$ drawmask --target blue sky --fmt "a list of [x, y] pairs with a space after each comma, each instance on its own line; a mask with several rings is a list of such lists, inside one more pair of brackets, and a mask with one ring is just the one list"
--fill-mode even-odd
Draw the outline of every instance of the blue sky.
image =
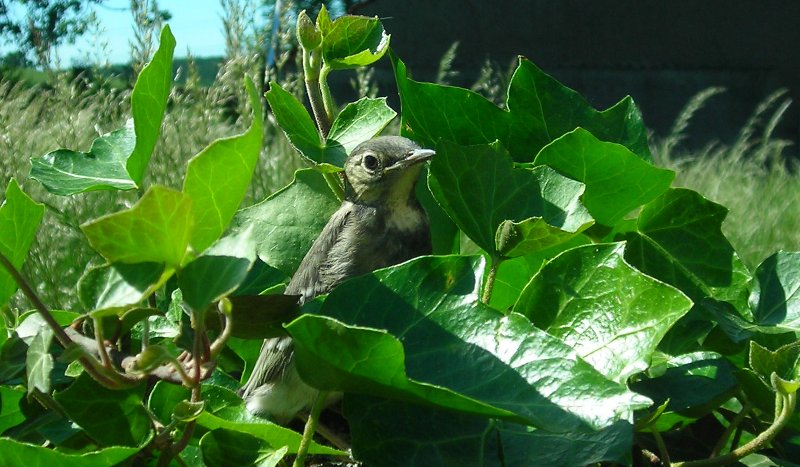
[[[188, 49], [195, 57], [224, 55], [224, 41], [221, 18], [222, 10], [219, 0], [159, 0], [159, 8], [168, 10], [173, 15], [168, 23], [177, 41], [175, 56], [185, 56]], [[107, 0], [100, 6], [96, 6], [96, 12], [104, 30], [100, 38], [86, 37], [72, 45], [59, 47], [58, 55], [62, 65], [68, 66], [76, 62], [87, 62], [86, 57], [97, 56], [101, 50], [96, 44], [107, 42], [107, 56], [110, 63], [126, 63], [130, 58], [129, 43], [133, 35], [132, 30], [133, 20], [129, 9], [130, 5], [129, 0]]]

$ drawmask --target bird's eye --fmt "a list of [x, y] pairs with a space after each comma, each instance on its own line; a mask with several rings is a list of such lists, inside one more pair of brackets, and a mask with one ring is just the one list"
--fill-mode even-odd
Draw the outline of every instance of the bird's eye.
[[363, 166], [369, 170], [375, 170], [378, 166], [378, 159], [374, 155], [368, 154], [366, 155], [365, 155], [363, 159]]

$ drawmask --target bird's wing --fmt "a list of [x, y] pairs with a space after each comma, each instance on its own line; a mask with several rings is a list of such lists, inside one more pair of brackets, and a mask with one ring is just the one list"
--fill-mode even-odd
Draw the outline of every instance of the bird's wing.
[[[350, 203], [346, 203], [334, 213], [303, 259], [297, 271], [287, 286], [284, 294], [291, 295], [301, 295], [301, 304], [317, 295], [325, 293], [334, 285], [322, 275], [322, 271], [329, 252], [341, 235], [351, 216], [352, 209]], [[281, 380], [292, 361], [293, 349], [291, 337], [264, 339], [258, 359], [255, 364], [253, 371], [242, 391], [243, 397], [247, 398], [262, 385]]]
[[302, 295], [301, 303], [311, 299], [318, 295], [326, 293], [335, 285], [324, 273], [329, 253], [337, 241], [341, 239], [343, 230], [351, 220], [352, 204], [345, 202], [332, 216], [303, 259], [298, 269], [286, 288], [285, 293], [289, 295]]
[[288, 337], [279, 337], [277, 338], [265, 339], [262, 344], [258, 359], [246, 384], [241, 390], [243, 398], [247, 399], [256, 389], [265, 384], [274, 381], [282, 379], [282, 377], [292, 359], [293, 351], [292, 340]]

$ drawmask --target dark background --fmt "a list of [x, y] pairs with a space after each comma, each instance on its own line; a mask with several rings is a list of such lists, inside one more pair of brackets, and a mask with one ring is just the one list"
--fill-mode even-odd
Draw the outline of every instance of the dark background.
[[[718, 0], [505, 0], [493, 1], [471, 0], [374, 0], [356, 8], [356, 14], [379, 16], [392, 38], [391, 45], [417, 80], [434, 80], [441, 57], [454, 41], [460, 42], [454, 68], [461, 73], [452, 84], [467, 85], [473, 83], [487, 58], [504, 68], [518, 55], [524, 55], [566, 85], [580, 92], [596, 107], [603, 110], [630, 93], [641, 109], [646, 123], [657, 135], [666, 136], [676, 116], [694, 94], [711, 86], [725, 86], [726, 92], [711, 99], [696, 115], [689, 128], [688, 146], [698, 147], [714, 140], [731, 143], [758, 104], [776, 89], [786, 88], [795, 103], [800, 95], [800, 3], [793, 0], [728, 1]], [[797, 142], [800, 136], [800, 119], [796, 103], [791, 105], [776, 131], [777, 136]], [[392, 84], [390, 61], [381, 59], [378, 77], [382, 83]], [[797, 156], [796, 144], [787, 151]]]

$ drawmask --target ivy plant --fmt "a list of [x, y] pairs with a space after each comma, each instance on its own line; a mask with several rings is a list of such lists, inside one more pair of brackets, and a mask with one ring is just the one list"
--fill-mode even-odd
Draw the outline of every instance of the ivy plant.
[[[675, 173], [653, 165], [642, 117], [630, 96], [601, 112], [525, 58], [520, 58], [501, 108], [468, 89], [415, 81], [404, 62], [389, 49], [390, 38], [377, 18], [350, 16], [331, 19], [324, 7], [315, 22], [302, 13], [297, 24], [309, 107], [274, 81], [265, 95], [273, 117], [308, 168], [298, 171], [290, 184], [254, 205], [240, 207], [261, 152], [264, 115], [252, 82], [246, 82], [252, 122], [242, 134], [218, 140], [190, 159], [181, 190], [143, 184], [169, 99], [174, 39], [166, 26], [153, 60], [141, 73], [131, 95], [132, 118], [124, 127], [99, 137], [86, 152], [62, 148], [32, 160], [31, 176], [53, 194], [72, 197], [94, 190], [137, 191], [139, 200], [128, 209], [85, 221], [81, 231], [105, 263], [88, 265], [76, 289], [84, 310], [51, 310], [20, 271], [46, 209], [9, 180], [0, 214], [0, 301], [5, 304], [18, 288], [35, 308], [7, 315], [0, 338], [0, 464], [116, 465], [137, 463], [164, 465], [277, 465], [288, 455], [301, 465], [306, 456], [349, 456], [368, 465], [583, 465], [596, 463], [705, 465], [783, 463], [800, 456], [797, 392], [800, 387], [800, 253], [776, 252], [753, 271], [746, 269], [720, 228], [728, 210], [693, 191], [670, 187]], [[358, 143], [381, 133], [398, 114], [382, 99], [366, 98], [337, 107], [326, 82], [330, 73], [372, 64], [385, 56], [392, 63], [399, 96], [401, 133], [437, 151], [418, 186], [418, 195], [430, 217], [435, 254], [345, 281], [327, 294], [298, 307], [296, 297], [281, 295], [282, 288], [342, 198], [340, 173], [345, 156]], [[249, 415], [236, 391], [249, 374], [263, 338], [289, 334], [294, 341], [298, 372], [307, 383], [323, 391], [343, 391], [342, 410], [350, 445], [311, 440], [319, 413], [310, 414], [304, 433]]]

